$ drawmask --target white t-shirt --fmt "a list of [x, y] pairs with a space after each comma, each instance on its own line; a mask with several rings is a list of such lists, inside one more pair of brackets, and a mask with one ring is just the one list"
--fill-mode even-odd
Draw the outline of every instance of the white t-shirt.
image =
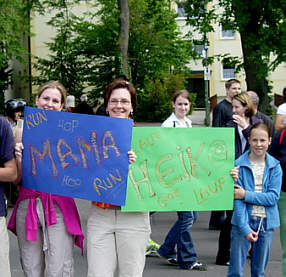
[[281, 104], [278, 108], [276, 113], [282, 115], [283, 115], [283, 120], [282, 122], [285, 126], [286, 124], [286, 103], [282, 103], [284, 104]]
[[191, 128], [192, 126], [192, 121], [188, 118], [185, 115], [184, 120], [186, 124], [187, 125], [183, 125], [179, 120], [173, 112], [162, 124], [161, 127], [175, 127], [184, 128], [188, 127]]

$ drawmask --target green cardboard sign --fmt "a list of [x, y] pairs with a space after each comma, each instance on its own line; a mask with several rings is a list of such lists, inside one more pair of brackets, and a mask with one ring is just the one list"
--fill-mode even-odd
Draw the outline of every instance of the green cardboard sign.
[[233, 191], [234, 183], [230, 173], [231, 170], [234, 166], [234, 132], [233, 128], [173, 128], [151, 127], [134, 127], [132, 137], [132, 150], [137, 154], [137, 161], [129, 166], [129, 171], [127, 188], [126, 203], [122, 208], [123, 211], [186, 211], [229, 210], [233, 208]]

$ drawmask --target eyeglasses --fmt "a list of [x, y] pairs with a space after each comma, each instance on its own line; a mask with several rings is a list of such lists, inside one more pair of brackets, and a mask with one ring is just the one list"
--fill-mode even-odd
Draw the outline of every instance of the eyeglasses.
[[124, 100], [121, 100], [113, 99], [109, 101], [109, 104], [112, 106], [117, 106], [120, 102], [122, 106], [126, 106], [130, 105], [130, 101], [126, 100], [122, 99]]

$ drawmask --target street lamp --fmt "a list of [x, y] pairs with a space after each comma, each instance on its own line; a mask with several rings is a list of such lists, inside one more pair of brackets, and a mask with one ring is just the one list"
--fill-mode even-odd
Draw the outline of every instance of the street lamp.
[[203, 57], [204, 75], [204, 79], [205, 97], [205, 118], [204, 122], [206, 126], [208, 126], [210, 125], [210, 121], [209, 96], [209, 86], [210, 74], [210, 70], [207, 64], [208, 50], [208, 46], [206, 43], [202, 52]]

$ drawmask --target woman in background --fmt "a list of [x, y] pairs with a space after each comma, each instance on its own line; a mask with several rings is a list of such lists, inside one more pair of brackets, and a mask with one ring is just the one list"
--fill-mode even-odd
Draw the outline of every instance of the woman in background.
[[[197, 212], [193, 211], [177, 212], [178, 219], [173, 226], [167, 235], [164, 242], [157, 251], [160, 257], [164, 258], [169, 263], [173, 265], [178, 265], [182, 269], [205, 271], [207, 270], [207, 266], [197, 261], [197, 257], [191, 236], [190, 229], [197, 219]], [[163, 122], [162, 127], [187, 128], [192, 128], [192, 121], [186, 117], [189, 112], [191, 103], [189, 93], [185, 90], [178, 90], [173, 94], [171, 103], [175, 111]]]

